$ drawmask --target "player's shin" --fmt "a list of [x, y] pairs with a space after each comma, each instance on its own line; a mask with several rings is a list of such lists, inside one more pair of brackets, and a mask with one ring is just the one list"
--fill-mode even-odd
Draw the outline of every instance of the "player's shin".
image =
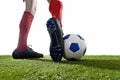
[[26, 10], [23, 15], [20, 23], [20, 27], [18, 28], [20, 28], [19, 37], [18, 47], [17, 47], [19, 51], [22, 51], [26, 49], [27, 47], [27, 40], [30, 28], [34, 17], [30, 12], [26, 12]]

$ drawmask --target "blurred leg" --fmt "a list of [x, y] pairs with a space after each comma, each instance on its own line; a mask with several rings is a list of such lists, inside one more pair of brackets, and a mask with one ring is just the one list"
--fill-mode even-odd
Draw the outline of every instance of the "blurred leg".
[[51, 41], [50, 46], [50, 55], [53, 61], [54, 61], [58, 62], [62, 60], [62, 57], [64, 53], [64, 49], [63, 51], [64, 47], [63, 38], [63, 32], [61, 27], [62, 27], [61, 21], [62, 19], [62, 8], [63, 6], [61, 1], [57, 0], [48, 0], [49, 4], [49, 10], [52, 16], [53, 17], [48, 20], [46, 26], [47, 24], [47, 28], [50, 36]]
[[49, 4], [49, 10], [53, 18], [56, 18], [60, 20], [61, 27], [62, 27], [62, 23], [61, 25], [62, 19], [62, 15], [63, 5], [61, 1], [57, 0], [48, 0]]

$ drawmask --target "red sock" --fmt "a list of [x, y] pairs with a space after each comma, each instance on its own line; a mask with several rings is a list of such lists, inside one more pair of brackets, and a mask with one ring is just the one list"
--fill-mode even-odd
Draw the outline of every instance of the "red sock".
[[[62, 2], [58, 0], [51, 0], [50, 5], [49, 5], [49, 10], [53, 18], [56, 18], [60, 20], [60, 22], [62, 21], [62, 10], [63, 10], [63, 5]], [[61, 25], [62, 25], [62, 24]], [[62, 26], [61, 26], [62, 27]]]
[[17, 49], [20, 51], [22, 51], [26, 49], [27, 47], [28, 49], [27, 43], [27, 39], [30, 28], [34, 17], [30, 12], [26, 12], [26, 10], [23, 15], [19, 26], [20, 30], [19, 35], [19, 40]]

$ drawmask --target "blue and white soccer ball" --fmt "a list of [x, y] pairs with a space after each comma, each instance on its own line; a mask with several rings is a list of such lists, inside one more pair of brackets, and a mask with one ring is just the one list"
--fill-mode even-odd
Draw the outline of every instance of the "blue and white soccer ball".
[[64, 39], [64, 57], [65, 59], [73, 61], [76, 60], [80, 59], [83, 55], [84, 57], [87, 47], [85, 41], [80, 35], [76, 34], [67, 34], [69, 35], [65, 35], [63, 39]]

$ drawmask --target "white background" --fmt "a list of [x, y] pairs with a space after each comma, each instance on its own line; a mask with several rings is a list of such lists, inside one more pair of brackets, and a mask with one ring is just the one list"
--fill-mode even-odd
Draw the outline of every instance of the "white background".
[[[63, 13], [63, 21], [62, 19], [64, 34], [74, 33], [75, 34], [79, 34], [85, 38], [87, 45], [87, 50], [86, 55], [120, 55], [119, 52], [120, 54], [120, 0], [62, 0], [63, 4], [64, 4]], [[19, 27], [19, 23], [21, 19], [24, 9], [24, 2], [23, 4], [22, 0], [1, 0], [0, 5], [0, 55], [11, 55], [12, 51], [16, 48], [18, 40]], [[33, 49], [38, 52], [41, 52], [45, 54], [49, 54], [49, 47], [50, 39], [47, 31], [46, 24], [47, 19], [51, 17], [51, 16], [48, 10], [48, 4], [46, 0], [38, 0], [37, 9], [37, 10], [31, 29], [28, 40], [28, 44], [31, 44]]]

